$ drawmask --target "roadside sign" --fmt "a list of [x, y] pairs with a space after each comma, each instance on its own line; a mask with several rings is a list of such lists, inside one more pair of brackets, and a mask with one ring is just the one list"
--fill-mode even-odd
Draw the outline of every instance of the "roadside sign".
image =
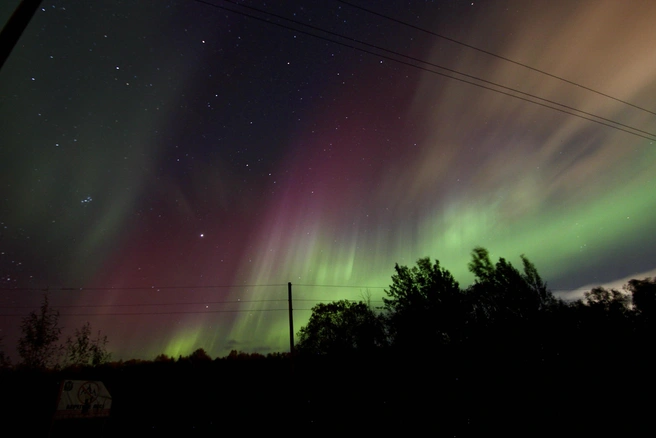
[[109, 416], [112, 400], [110, 395], [103, 383], [99, 381], [67, 380], [61, 384], [56, 413], [55, 411], [54, 419], [77, 418], [92, 418], [105, 417]]

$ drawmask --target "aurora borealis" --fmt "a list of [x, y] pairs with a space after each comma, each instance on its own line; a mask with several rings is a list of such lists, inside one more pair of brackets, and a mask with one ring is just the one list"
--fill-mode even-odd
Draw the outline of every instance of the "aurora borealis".
[[[412, 264], [421, 257], [437, 258], [464, 287], [471, 281], [466, 264], [475, 245], [518, 264], [520, 253], [532, 260], [553, 291], [566, 296], [580, 293], [579, 288], [648, 275], [656, 269], [656, 140], [656, 84], [656, 3], [649, 1], [454, 1], [354, 2], [361, 6], [517, 61], [636, 105], [632, 106], [335, 1], [247, 2], [243, 4], [396, 52], [385, 52], [325, 33], [320, 36], [375, 52], [379, 56], [302, 33], [318, 31], [221, 0], [210, 2], [239, 14], [191, 0], [87, 1], [45, 0], [0, 73], [0, 227], [1, 323], [5, 351], [13, 347], [21, 316], [38, 307], [46, 287], [66, 329], [88, 322], [108, 336], [114, 358], [152, 358], [162, 352], [176, 356], [203, 347], [214, 357], [234, 349], [266, 353], [288, 349], [287, 282], [294, 283], [295, 331], [309, 318], [309, 308], [321, 300], [380, 298], [397, 264]], [[407, 65], [397, 54], [403, 54], [572, 107], [638, 129], [639, 136]], [[17, 2], [7, 2], [0, 19], [6, 20]], [[287, 26], [271, 25], [244, 13]]]

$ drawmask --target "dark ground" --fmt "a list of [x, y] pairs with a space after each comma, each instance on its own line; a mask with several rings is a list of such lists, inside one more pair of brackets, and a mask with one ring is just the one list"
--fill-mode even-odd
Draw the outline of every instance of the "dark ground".
[[[622, 436], [639, 436], [648, 425], [655, 404], [651, 400], [654, 388], [653, 360], [640, 353], [621, 357], [621, 352], [598, 350], [560, 360], [542, 361], [517, 355], [481, 353], [467, 359], [433, 355], [406, 357], [386, 355], [311, 360], [296, 358], [293, 374], [288, 358], [128, 364], [46, 373], [19, 371], [1, 372], [3, 425], [6, 431], [27, 436], [65, 436], [88, 434], [95, 436], [202, 436], [233, 432], [250, 434], [282, 431], [294, 435], [334, 432], [380, 433], [399, 432], [405, 435], [458, 436], [487, 436], [498, 433], [504, 436], [589, 436], [594, 433], [616, 433]], [[61, 380], [102, 380], [112, 396], [112, 414], [108, 419], [51, 421]]]

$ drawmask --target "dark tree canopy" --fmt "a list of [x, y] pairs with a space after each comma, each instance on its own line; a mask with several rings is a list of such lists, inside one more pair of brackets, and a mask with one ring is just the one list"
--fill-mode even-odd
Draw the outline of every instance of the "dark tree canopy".
[[0, 337], [0, 369], [9, 368], [11, 365], [11, 361], [8, 356], [4, 351], [2, 348], [3, 348], [3, 342], [2, 344], [3, 339], [4, 338]]
[[99, 330], [95, 338], [92, 337], [91, 324], [88, 322], [83, 325], [81, 329], [76, 329], [73, 337], [68, 337], [66, 344], [66, 360], [68, 365], [77, 366], [96, 366], [108, 362], [111, 358], [111, 354], [107, 350], [108, 339], [106, 335], [101, 335]]
[[631, 294], [633, 304], [638, 312], [643, 316], [652, 319], [656, 318], [656, 278], [647, 278], [642, 280], [633, 279], [628, 282], [627, 289]]
[[341, 300], [336, 302], [316, 304], [312, 309], [312, 314], [307, 325], [301, 328], [298, 334], [299, 340], [297, 346], [298, 350], [305, 353], [322, 354], [341, 354], [357, 352], [366, 352], [386, 344], [386, 337], [383, 319], [378, 315], [364, 302], [353, 302], [346, 300]]
[[437, 259], [433, 265], [429, 258], [418, 259], [416, 266], [411, 268], [396, 264], [395, 269], [396, 273], [392, 277], [392, 284], [386, 292], [388, 298], [383, 298], [384, 306], [388, 313], [391, 332], [396, 345], [404, 344], [410, 346], [418, 343], [439, 344], [448, 343], [460, 336], [461, 328], [463, 321], [466, 317], [466, 310], [463, 306], [463, 295], [458, 284], [449, 271], [441, 267]]
[[61, 347], [58, 343], [61, 332], [59, 325], [59, 312], [53, 310], [50, 306], [48, 296], [46, 295], [38, 313], [33, 311], [26, 317], [22, 319], [21, 328], [22, 335], [18, 342], [18, 352], [24, 367], [35, 369], [45, 369], [53, 367], [58, 363]]
[[606, 289], [602, 287], [596, 287], [591, 290], [584, 293], [585, 303], [588, 307], [599, 312], [617, 314], [624, 313], [628, 310], [628, 306], [630, 302], [630, 296], [614, 289]]
[[532, 262], [522, 255], [523, 273], [518, 270], [509, 262], [503, 258], [499, 259], [497, 263], [493, 264], [486, 249], [477, 246], [472, 253], [472, 260], [468, 265], [469, 269], [475, 276], [475, 283], [470, 289], [476, 310], [477, 320], [489, 323], [494, 323], [499, 321], [524, 320], [532, 318], [540, 311], [555, 303], [555, 299], [541, 278]]
[[202, 362], [207, 362], [212, 360], [211, 356], [202, 348], [198, 348], [189, 355], [188, 358], [193, 362], [199, 363]]

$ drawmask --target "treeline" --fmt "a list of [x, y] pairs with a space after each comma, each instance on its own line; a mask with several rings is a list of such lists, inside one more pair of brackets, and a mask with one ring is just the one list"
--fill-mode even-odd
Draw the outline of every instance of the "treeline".
[[[150, 360], [133, 359], [111, 362], [111, 354], [108, 350], [108, 337], [99, 331], [94, 335], [89, 322], [78, 328], [61, 343], [62, 329], [59, 324], [59, 312], [51, 307], [47, 293], [38, 311], [33, 311], [23, 318], [21, 324], [21, 336], [18, 341], [17, 349], [19, 356], [19, 363], [13, 364], [9, 357], [4, 351], [0, 350], [0, 370], [7, 370], [11, 369], [39, 371], [53, 371], [90, 368], [106, 365], [116, 368], [147, 363]], [[270, 353], [266, 356], [259, 353], [249, 353], [233, 350], [224, 358], [229, 360], [238, 359], [238, 360], [272, 358], [284, 357], [286, 353]], [[177, 362], [204, 362], [213, 360], [203, 348], [198, 348], [188, 356], [178, 356]], [[165, 354], [161, 354], [154, 358], [154, 362], [161, 363], [175, 363], [176, 359]]]
[[434, 353], [448, 350], [464, 352], [503, 348], [505, 355], [548, 360], [565, 353], [569, 355], [592, 353], [595, 348], [624, 348], [629, 345], [639, 349], [653, 341], [656, 324], [656, 279], [631, 280], [620, 290], [597, 287], [585, 293], [583, 299], [567, 302], [554, 296], [533, 265], [525, 256], [521, 256], [522, 265], [521, 271], [503, 258], [493, 263], [486, 249], [475, 248], [468, 267], [475, 277], [474, 283], [463, 290], [448, 270], [427, 258], [420, 259], [414, 267], [396, 265], [391, 286], [386, 290], [382, 308], [376, 308], [364, 301], [354, 302], [345, 300], [315, 305], [308, 324], [300, 330], [298, 348], [300, 354], [319, 355], [337, 355], [364, 354], [385, 349], [404, 354]]
[[[555, 298], [533, 264], [524, 256], [519, 269], [503, 258], [493, 262], [485, 248], [474, 249], [469, 267], [476, 281], [463, 289], [440, 263], [424, 258], [411, 267], [397, 265], [380, 309], [367, 302], [338, 301], [315, 306], [308, 324], [300, 329], [295, 354], [283, 353], [260, 354], [232, 351], [228, 356], [214, 359], [201, 348], [188, 355], [175, 358], [162, 354], [151, 360], [105, 361], [94, 365], [92, 361], [46, 372], [24, 366], [1, 372], [3, 391], [12, 404], [3, 411], [12, 424], [22, 424], [26, 436], [37, 436], [47, 430], [60, 382], [65, 379], [102, 380], [113, 397], [112, 414], [100, 429], [76, 431], [98, 435], [158, 436], [177, 432], [189, 436], [203, 436], [237, 429], [244, 433], [267, 433], [280, 428], [299, 434], [335, 432], [425, 434], [437, 436], [546, 436], [590, 436], [598, 433], [640, 437], [649, 426], [654, 405], [644, 398], [656, 389], [655, 360], [652, 354], [656, 330], [656, 280], [632, 280], [621, 290], [593, 288], [580, 300], [568, 302]], [[77, 423], [58, 423], [53, 436], [71, 435]]]
[[[506, 348], [506, 354], [539, 354], [545, 360], [570, 348], [579, 352], [588, 350], [594, 346], [623, 346], [652, 342], [656, 325], [656, 279], [631, 280], [620, 290], [597, 287], [585, 293], [583, 299], [568, 302], [554, 297], [532, 262], [523, 255], [521, 271], [503, 258], [493, 263], [486, 248], [474, 248], [468, 268], [474, 275], [474, 283], [463, 289], [447, 269], [427, 258], [419, 259], [413, 267], [396, 265], [391, 285], [385, 292], [382, 307], [374, 307], [370, 302], [341, 300], [314, 306], [308, 323], [297, 334], [296, 353], [305, 357], [378, 354], [431, 354], [448, 349], [461, 351], [491, 348]], [[31, 313], [22, 320], [18, 349], [20, 360], [17, 366], [30, 369], [55, 369], [101, 365], [111, 361], [107, 337], [99, 332], [94, 336], [88, 322], [62, 343], [58, 312], [51, 308], [46, 294], [40, 310]], [[162, 354], [154, 358], [154, 362], [200, 361], [213, 359], [201, 347], [188, 356], [173, 358]], [[263, 359], [261, 354], [235, 351], [228, 354], [227, 359]], [[7, 356], [0, 351], [0, 368], [11, 367]], [[135, 364], [145, 361], [133, 359], [124, 363]], [[285, 353], [275, 353], [268, 356], [281, 356]], [[122, 360], [113, 366], [123, 365]]]
[[[585, 293], [583, 299], [567, 302], [554, 296], [532, 263], [523, 255], [520, 270], [502, 257], [494, 263], [485, 249], [476, 247], [468, 267], [476, 279], [471, 286], [462, 289], [447, 269], [425, 257], [412, 267], [396, 265], [390, 288], [386, 290], [382, 309], [365, 302], [336, 301], [315, 306], [308, 324], [299, 331], [298, 355], [324, 375], [334, 375], [339, 366], [352, 366], [363, 374], [352, 383], [359, 386], [368, 373], [388, 390], [378, 395], [383, 400], [394, 399], [395, 410], [388, 412], [390, 426], [408, 423], [430, 428], [439, 435], [481, 436], [499, 433], [504, 436], [589, 436], [596, 433], [640, 436], [649, 425], [653, 404], [643, 398], [656, 389], [654, 346], [656, 339], [656, 279], [631, 280], [620, 290], [597, 287]], [[333, 381], [334, 388], [341, 388], [338, 381]]]
[[[67, 367], [97, 366], [108, 362], [111, 358], [111, 353], [107, 351], [108, 338], [99, 331], [94, 335], [91, 328], [91, 324], [87, 321], [81, 328], [75, 328], [72, 336], [68, 336], [65, 342], [61, 343], [62, 329], [59, 324], [59, 313], [50, 306], [48, 294], [46, 294], [38, 311], [33, 311], [23, 318], [20, 325], [21, 335], [18, 341], [17, 349], [20, 360], [16, 366], [17, 368], [33, 370], [55, 370]], [[0, 369], [7, 369], [12, 367], [11, 359], [5, 352], [0, 350]]]

